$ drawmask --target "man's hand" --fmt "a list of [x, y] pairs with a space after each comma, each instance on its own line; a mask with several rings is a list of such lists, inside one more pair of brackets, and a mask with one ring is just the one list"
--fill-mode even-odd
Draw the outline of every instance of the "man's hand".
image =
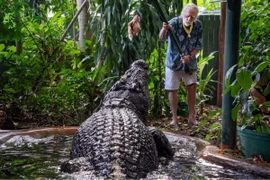
[[187, 56], [183, 56], [181, 59], [181, 60], [184, 64], [188, 64], [190, 62], [191, 58], [191, 56], [189, 55], [185, 55]]
[[162, 40], [166, 39], [167, 37], [167, 29], [168, 31], [171, 27], [171, 25], [165, 22], [163, 22], [163, 24], [159, 34], [159, 38]]
[[163, 22], [163, 28], [166, 30], [171, 29], [171, 25], [167, 23]]

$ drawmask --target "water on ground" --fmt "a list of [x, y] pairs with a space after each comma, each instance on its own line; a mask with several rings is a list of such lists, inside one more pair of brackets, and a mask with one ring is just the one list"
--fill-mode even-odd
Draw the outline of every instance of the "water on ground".
[[[72, 140], [72, 136], [60, 135], [46, 137], [48, 138], [35, 139], [29, 136], [16, 136], [10, 139], [5, 143], [0, 145], [0, 179], [35, 179], [39, 178], [46, 179], [93, 179], [93, 175], [92, 172], [82, 172], [72, 175], [63, 173], [59, 171], [59, 165], [64, 161], [68, 159]], [[161, 179], [159, 180], [182, 179], [260, 179], [265, 178], [258, 175], [248, 173], [248, 172], [231, 169], [210, 163], [198, 157], [197, 152], [197, 147], [195, 143], [186, 139], [172, 136], [168, 136], [169, 139], [175, 151], [175, 155], [173, 161], [168, 162], [164, 161], [161, 162], [158, 170], [149, 173], [146, 179], [152, 180]]]

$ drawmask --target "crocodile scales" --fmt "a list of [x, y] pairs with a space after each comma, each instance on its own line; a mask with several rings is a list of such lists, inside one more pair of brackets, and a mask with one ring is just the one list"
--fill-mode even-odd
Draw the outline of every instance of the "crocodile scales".
[[144, 60], [136, 60], [120, 79], [113, 85], [104, 98], [100, 109], [85, 121], [81, 125], [73, 138], [72, 147], [69, 160], [61, 164], [61, 170], [70, 173], [82, 170], [93, 170], [95, 175], [107, 178], [115, 179], [136, 178], [141, 178], [146, 177], [147, 173], [157, 168], [159, 163], [159, 157], [163, 156], [169, 159], [173, 157], [173, 152], [170, 143], [164, 134], [160, 131], [154, 128], [143, 125], [147, 116], [149, 103], [148, 84], [148, 67]]

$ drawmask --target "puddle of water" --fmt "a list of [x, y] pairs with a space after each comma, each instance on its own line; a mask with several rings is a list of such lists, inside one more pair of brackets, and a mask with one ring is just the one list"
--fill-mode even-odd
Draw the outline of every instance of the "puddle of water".
[[[16, 136], [0, 146], [0, 179], [34, 179], [38, 178], [53, 179], [88, 179], [93, 178], [92, 172], [82, 172], [72, 175], [59, 172], [59, 165], [64, 161], [68, 159], [73, 136], [56, 135], [58, 136], [50, 136], [46, 138], [38, 139], [31, 138], [30, 136]], [[147, 179], [152, 180], [163, 179], [222, 179], [226, 178], [237, 179], [259, 179], [266, 178], [257, 175], [251, 174], [247, 172], [235, 170], [213, 164], [197, 157], [196, 155], [197, 149], [196, 144], [183, 138], [168, 137], [175, 151], [174, 160], [167, 163], [164, 161], [160, 164], [159, 169], [148, 174]]]

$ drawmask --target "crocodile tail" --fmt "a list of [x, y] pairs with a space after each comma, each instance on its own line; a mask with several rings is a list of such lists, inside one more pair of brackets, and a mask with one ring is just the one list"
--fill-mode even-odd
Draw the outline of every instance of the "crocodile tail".
[[126, 179], [126, 175], [123, 173], [122, 168], [118, 162], [119, 161], [115, 161], [112, 165], [112, 166], [114, 170], [111, 175], [111, 178], [114, 180], [122, 180]]

